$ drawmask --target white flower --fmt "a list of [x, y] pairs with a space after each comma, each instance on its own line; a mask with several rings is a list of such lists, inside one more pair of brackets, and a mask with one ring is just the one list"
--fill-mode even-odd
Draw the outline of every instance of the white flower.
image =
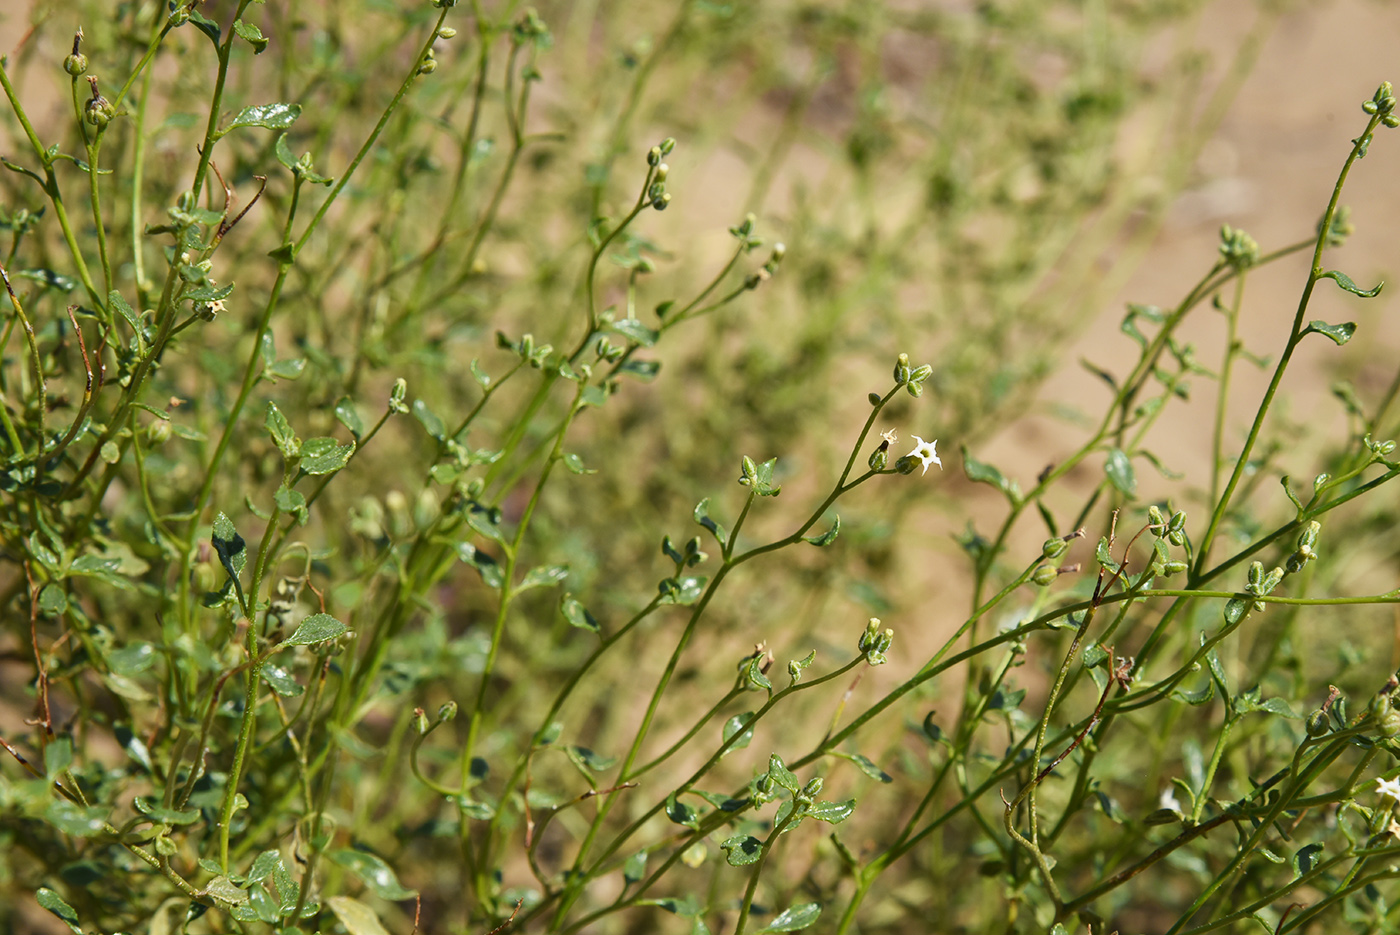
[[937, 439], [927, 442], [915, 434], [914, 439], [918, 444], [915, 449], [907, 457], [916, 457], [920, 459], [923, 465], [923, 474], [926, 474], [927, 469], [930, 464], [937, 464], [942, 470], [942, 464], [936, 452]]
[[1400, 780], [1393, 779], [1389, 780], [1378, 778], [1376, 792], [1379, 794], [1388, 796], [1400, 803]]

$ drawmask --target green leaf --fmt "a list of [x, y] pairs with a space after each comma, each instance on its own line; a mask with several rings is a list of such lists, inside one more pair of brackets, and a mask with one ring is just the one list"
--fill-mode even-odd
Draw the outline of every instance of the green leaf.
[[532, 588], [558, 585], [567, 579], [570, 570], [568, 565], [549, 565], [534, 567], [528, 572], [515, 590], [516, 594]]
[[705, 498], [698, 503], [693, 511], [694, 520], [712, 533], [722, 547], [726, 544], [727, 533], [723, 527], [709, 516], [708, 512], [710, 504], [710, 498]]
[[632, 855], [624, 862], [623, 869], [624, 880], [627, 885], [637, 883], [645, 877], [645, 872], [648, 856], [648, 851], [644, 849]]
[[253, 48], [256, 55], [261, 54], [267, 47], [269, 40], [261, 34], [260, 29], [255, 25], [246, 23], [240, 19], [234, 22], [233, 27], [235, 33], [249, 43]]
[[755, 712], [744, 712], [728, 719], [722, 727], [722, 739], [726, 743], [738, 733], [739, 737], [727, 748], [726, 753], [745, 748], [751, 743], [754, 733], [753, 725], [744, 730], [744, 725], [752, 720]]
[[265, 419], [265, 426], [279, 451], [288, 459], [297, 457], [301, 450], [301, 444], [289, 422], [274, 402], [268, 401]]
[[237, 582], [247, 560], [246, 543], [236, 530], [232, 522], [224, 513], [219, 512], [213, 523], [211, 542], [222, 565], [231, 579]]
[[1357, 286], [1349, 276], [1337, 270], [1324, 272], [1320, 278], [1329, 278], [1334, 280], [1340, 288], [1347, 292], [1365, 298], [1374, 297], [1379, 294], [1384, 285], [1384, 281], [1379, 282], [1375, 287], [1369, 290], [1364, 290]]
[[819, 535], [811, 537], [804, 537], [804, 541], [818, 547], [825, 547], [835, 540], [840, 531], [841, 523], [839, 515], [834, 517], [833, 525], [825, 532]]
[[675, 823], [698, 830], [699, 826], [697, 811], [689, 805], [676, 799], [674, 791], [667, 798], [665, 802], [665, 812], [668, 819]]
[[1325, 846], [1321, 843], [1312, 843], [1300, 848], [1293, 857], [1293, 868], [1298, 876], [1308, 873], [1316, 865], [1318, 856], [1322, 853]]
[[108, 296], [109, 306], [119, 314], [132, 329], [138, 340], [138, 348], [143, 354], [150, 339], [150, 332], [130, 305], [126, 302], [118, 291], [112, 290]]
[[567, 452], [562, 454], [561, 459], [570, 472], [577, 475], [598, 473], [596, 469], [588, 469], [579, 455]]
[[807, 811], [807, 816], [827, 823], [836, 824], [844, 821], [854, 813], [856, 803], [854, 799], [841, 802], [819, 801], [812, 804]]
[[[182, 299], [191, 300], [195, 302], [209, 302], [226, 299], [234, 292], [234, 283], [229, 283], [222, 286], [211, 285], [188, 288], [181, 295]], [[214, 224], [219, 220], [215, 217]]]
[[259, 127], [267, 129], [287, 129], [298, 119], [302, 111], [301, 105], [294, 103], [272, 103], [246, 107], [239, 111], [226, 126], [216, 133], [215, 138], [219, 138], [239, 127]]
[[296, 630], [281, 646], [293, 646], [310, 645], [338, 638], [347, 631], [348, 627], [327, 613], [318, 613], [307, 617], [299, 625]]
[[393, 901], [413, 899], [418, 893], [403, 886], [387, 863], [374, 854], [359, 850], [344, 848], [332, 852], [331, 859], [336, 863], [350, 870], [363, 881], [375, 895], [383, 899]]
[[761, 933], [782, 933], [798, 931], [808, 927], [814, 923], [821, 913], [821, 906], [817, 903], [813, 902], [790, 907], [781, 913], [770, 923], [758, 932]]
[[72, 741], [70, 736], [63, 734], [54, 737], [47, 745], [44, 750], [45, 775], [51, 779], [59, 778], [65, 771], [69, 769], [73, 761]]
[[39, 268], [21, 270], [15, 275], [36, 282], [46, 287], [53, 288], [66, 293], [72, 292], [79, 284], [77, 280], [48, 269]]
[[1338, 345], [1345, 345], [1352, 337], [1357, 327], [1354, 322], [1350, 322], [1334, 325], [1318, 320], [1313, 320], [1301, 334], [1315, 333], [1324, 335]]
[[262, 851], [254, 860], [246, 878], [246, 883], [253, 884], [261, 882], [274, 874], [277, 869], [282, 866], [282, 860], [280, 852], [275, 849]]
[[622, 319], [613, 322], [608, 326], [608, 330], [624, 336], [642, 346], [649, 347], [654, 345], [659, 337], [659, 333], [634, 319]]
[[268, 663], [263, 665], [260, 670], [260, 674], [263, 679], [276, 694], [283, 698], [300, 696], [305, 689], [297, 682], [292, 674], [285, 668]]
[[68, 926], [70, 930], [79, 935], [83, 935], [76, 910], [70, 905], [55, 891], [46, 887], [40, 887], [36, 893], [36, 899], [39, 905], [57, 917]]
[[323, 475], [332, 473], [344, 467], [355, 451], [355, 443], [341, 445], [332, 437], [318, 437], [306, 440], [301, 447], [300, 469], [309, 475]]
[[630, 359], [619, 365], [618, 372], [622, 374], [629, 374], [647, 382], [655, 378], [661, 367], [660, 362], [644, 360]]
[[1128, 456], [1120, 449], [1115, 447], [1109, 450], [1105, 466], [1105, 472], [1113, 486], [1127, 497], [1132, 497], [1136, 495], [1137, 482], [1135, 470]]
[[756, 863], [762, 856], [762, 841], [751, 835], [735, 835], [722, 842], [720, 846], [729, 865], [737, 867], [750, 865]]
[[492, 379], [483, 369], [480, 365], [477, 359], [473, 358], [469, 365], [470, 372], [474, 380], [484, 389], [488, 389], [492, 383]]
[[294, 359], [285, 359], [276, 361], [265, 369], [265, 375], [275, 379], [297, 380], [305, 369], [307, 361], [303, 358]]
[[498, 590], [504, 582], [503, 570], [493, 557], [468, 543], [458, 543], [455, 547], [460, 560], [476, 568], [487, 586]]
[[596, 753], [591, 749], [583, 746], [569, 745], [563, 748], [565, 753], [573, 764], [591, 783], [594, 773], [603, 772], [613, 767], [618, 761], [616, 757], [605, 757]]
[[687, 576], [685, 577], [664, 579], [659, 588], [663, 595], [660, 603], [687, 606], [694, 604], [703, 594], [708, 579], [704, 576]]
[[831, 751], [836, 755], [852, 762], [868, 777], [887, 784], [893, 781], [892, 777], [879, 768], [873, 761], [861, 754], [849, 754], [836, 751]]
[[191, 824], [200, 819], [200, 813], [198, 809], [181, 809], [164, 806], [158, 799], [142, 796], [136, 796], [132, 802], [137, 811], [156, 822], [171, 825], [180, 825]]
[[217, 49], [221, 38], [221, 31], [218, 24], [192, 7], [189, 11], [189, 21], [198, 29], [207, 36]]
[[748, 690], [755, 690], [771, 691], [773, 685], [761, 668], [768, 658], [765, 652], [756, 652], [750, 659], [744, 671]]
[[1210, 701], [1214, 693], [1214, 681], [1208, 678], [1203, 687], [1195, 692], [1188, 692], [1182, 689], [1173, 690], [1170, 695], [1174, 700], [1182, 701], [1193, 706], [1200, 706]]
[[796, 775], [788, 770], [782, 758], [774, 752], [770, 757], [767, 774], [774, 783], [789, 792], [795, 794], [800, 790], [801, 784]]
[[597, 620], [593, 616], [581, 603], [566, 592], [560, 598], [560, 611], [568, 623], [575, 627], [587, 630], [596, 634], [600, 632], [600, 627]]
[[364, 427], [353, 402], [348, 396], [343, 396], [335, 403], [334, 412], [337, 419], [357, 440], [363, 435]]
[[961, 447], [964, 471], [967, 477], [975, 483], [985, 483], [997, 488], [1014, 504], [1019, 502], [1020, 492], [1018, 484], [1007, 478], [994, 466], [972, 458], [966, 446]]
[[372, 909], [366, 905], [352, 898], [338, 895], [326, 898], [327, 906], [345, 928], [349, 935], [389, 935]]
[[96, 806], [86, 807], [80, 806], [66, 799], [53, 799], [44, 812], [44, 819], [61, 833], [79, 837], [87, 837], [105, 832], [105, 824], [106, 810]]
[[440, 441], [446, 439], [446, 427], [440, 418], [429, 409], [422, 399], [416, 399], [412, 405], [412, 411], [414, 415], [432, 437]]
[[301, 493], [287, 487], [284, 482], [275, 492], [273, 498], [278, 509], [283, 512], [294, 516], [299, 525], [305, 525], [309, 519], [309, 513], [305, 496]]

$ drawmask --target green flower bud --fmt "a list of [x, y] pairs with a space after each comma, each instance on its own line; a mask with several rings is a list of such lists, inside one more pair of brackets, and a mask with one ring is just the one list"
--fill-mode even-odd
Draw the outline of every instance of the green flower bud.
[[665, 210], [671, 201], [671, 195], [668, 193], [663, 193], [658, 197], [654, 198], [651, 202], [651, 206], [657, 211], [661, 211]]
[[457, 34], [457, 29], [450, 27], [444, 26], [439, 28], [437, 34], [440, 39], [453, 39]]
[[888, 442], [883, 442], [870, 456], [868, 460], [868, 465], [872, 471], [881, 471], [885, 470], [888, 459]]
[[87, 57], [78, 52], [74, 52], [65, 58], [63, 64], [64, 70], [71, 76], [76, 78], [83, 75], [87, 71], [89, 63]]
[[1046, 564], [1038, 567], [1033, 574], [1031, 579], [1037, 586], [1046, 587], [1055, 581], [1058, 576], [1058, 569], [1051, 565]]
[[899, 354], [894, 370], [893, 375], [896, 384], [903, 385], [909, 381], [912, 372], [907, 354]]
[[648, 152], [646, 159], [648, 165], [654, 167], [659, 166], [663, 154], [659, 146], [653, 146]]
[[663, 140], [659, 147], [662, 156], [669, 155], [673, 150], [676, 144], [676, 139], [668, 137]]
[[1068, 543], [1061, 537], [1053, 537], [1044, 541], [1042, 548], [1042, 557], [1053, 560], [1061, 556], [1068, 548]]
[[454, 701], [450, 701], [440, 706], [438, 713], [438, 722], [447, 722], [455, 719], [458, 709], [458, 704]]
[[881, 396], [877, 393], [871, 392], [867, 394], [867, 399], [870, 405], [875, 406], [880, 404]]
[[[1160, 527], [1165, 525], [1165, 519], [1160, 509], [1155, 504], [1149, 506], [1148, 510], [1149, 524], [1155, 527]], [[1161, 534], [1166, 532], [1162, 529]]]
[[1165, 577], [1169, 577], [1186, 571], [1188, 567], [1187, 563], [1183, 561], [1169, 561], [1162, 564], [1160, 574]]
[[1328, 718], [1326, 714], [1320, 710], [1312, 713], [1308, 718], [1306, 722], [1306, 728], [1307, 736], [1311, 738], [1316, 738], [1328, 732], [1329, 728]]
[[823, 779], [820, 777], [815, 777], [806, 783], [799, 794], [802, 798], [813, 799], [819, 795], [823, 787]]
[[171, 437], [172, 429], [170, 422], [164, 419], [157, 419], [148, 426], [146, 430], [147, 438], [152, 445], [161, 445]]
[[1251, 593], [1258, 593], [1263, 582], [1264, 574], [1262, 563], [1258, 561], [1254, 561], [1249, 567], [1247, 577], [1247, 590]]

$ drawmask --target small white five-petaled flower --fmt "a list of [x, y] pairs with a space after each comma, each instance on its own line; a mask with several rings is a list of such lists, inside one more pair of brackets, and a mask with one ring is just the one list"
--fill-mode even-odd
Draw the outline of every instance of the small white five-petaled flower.
[[1400, 803], [1400, 780], [1395, 779], [1389, 780], [1378, 778], [1376, 792], [1379, 794], [1388, 796]]
[[942, 470], [942, 464], [936, 452], [937, 439], [927, 442], [918, 436], [912, 436], [917, 443], [916, 447], [907, 457], [918, 457], [923, 465], [922, 474], [926, 474], [927, 469], [930, 464], [937, 464]]

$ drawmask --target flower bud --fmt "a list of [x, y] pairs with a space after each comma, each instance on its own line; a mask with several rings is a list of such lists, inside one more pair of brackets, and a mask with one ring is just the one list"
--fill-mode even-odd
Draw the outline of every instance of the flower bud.
[[1042, 557], [1053, 560], [1061, 556], [1068, 548], [1068, 543], [1061, 537], [1053, 537], [1044, 541], [1042, 548]]
[[453, 39], [457, 34], [457, 29], [450, 27], [444, 26], [439, 28], [437, 34], [440, 39]]
[[170, 438], [172, 431], [171, 425], [169, 421], [164, 419], [157, 419], [148, 426], [146, 430], [147, 438], [152, 445], [161, 445]]
[[76, 52], [64, 58], [63, 66], [64, 70], [71, 76], [76, 78], [83, 75], [87, 70], [89, 62], [86, 56]]
[[663, 193], [658, 197], [654, 198], [651, 202], [651, 206], [658, 211], [664, 211], [671, 201], [671, 197], [670, 193]]
[[438, 713], [438, 722], [447, 722], [455, 719], [458, 709], [458, 704], [454, 701], [449, 701], [440, 706]]
[[676, 144], [676, 139], [669, 137], [663, 140], [659, 146], [661, 155], [670, 155]]
[[868, 465], [872, 471], [881, 471], [885, 470], [888, 459], [888, 442], [884, 442], [869, 456]]
[[1038, 567], [1033, 574], [1031, 580], [1037, 585], [1041, 587], [1046, 587], [1055, 581], [1058, 576], [1058, 569], [1051, 565], [1043, 564]]
[[646, 159], [648, 165], [654, 167], [659, 166], [663, 154], [659, 146], [653, 146], [648, 152]]
[[1307, 737], [1314, 738], [1321, 736], [1329, 730], [1328, 717], [1323, 711], [1319, 710], [1312, 713], [1308, 718], [1306, 722], [1306, 727]]
[[813, 799], [819, 795], [823, 787], [823, 779], [820, 777], [815, 777], [807, 782], [803, 787], [799, 795], [804, 798]]
[[912, 372], [909, 362], [909, 358], [907, 354], [900, 354], [894, 369], [893, 376], [896, 384], [902, 385], [908, 382]]

